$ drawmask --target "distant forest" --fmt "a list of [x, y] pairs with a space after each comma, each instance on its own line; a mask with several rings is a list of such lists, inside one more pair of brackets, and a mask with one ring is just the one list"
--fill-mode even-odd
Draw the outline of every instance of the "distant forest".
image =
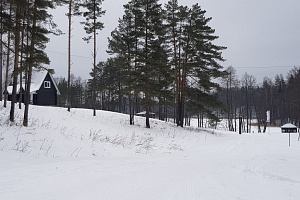
[[[45, 69], [50, 61], [45, 51], [46, 45], [49, 41], [48, 34], [60, 35], [61, 33], [48, 11], [58, 6], [69, 7], [66, 16], [69, 20], [68, 33], [68, 73], [65, 78], [55, 78], [61, 93], [58, 100], [59, 106], [66, 107], [69, 112], [73, 108], [92, 108], [96, 117], [96, 110], [100, 109], [129, 114], [129, 123], [133, 126], [135, 114], [144, 111], [145, 115], [146, 128], [150, 128], [150, 115], [154, 112], [159, 120], [171, 121], [182, 127], [189, 124], [191, 117], [198, 117], [198, 126], [204, 126], [204, 119], [209, 119], [211, 125], [216, 124], [220, 118], [228, 119], [227, 130], [236, 131], [236, 119], [242, 116], [244, 132], [251, 132], [252, 119], [257, 119], [257, 124], [264, 132], [266, 125], [266, 111], [270, 110], [271, 116], [271, 124], [278, 125], [287, 122], [299, 123], [298, 114], [300, 110], [299, 93], [299, 68], [294, 68], [285, 79], [282, 75], [276, 76], [274, 81], [265, 77], [262, 85], [258, 85], [253, 76], [246, 74], [239, 80], [233, 67], [224, 69], [222, 62], [226, 60], [222, 57], [222, 52], [227, 47], [215, 45], [215, 41], [218, 37], [209, 23], [212, 19], [205, 16], [206, 12], [199, 4], [195, 4], [190, 7], [179, 5], [177, 0], [171, 0], [165, 5], [160, 4], [158, 0], [132, 0], [124, 5], [124, 13], [108, 41], [107, 51], [111, 56], [106, 62], [97, 62], [97, 34], [104, 26], [100, 18], [106, 13], [102, 8], [102, 0], [2, 0], [0, 4], [0, 72], [2, 76], [5, 70], [5, 78], [0, 80], [0, 96], [6, 108], [7, 94], [7, 89], [9, 82], [13, 85], [10, 121], [14, 122], [14, 112], [18, 85], [25, 79], [25, 93], [24, 126], [28, 126], [28, 111], [30, 99], [30, 87], [32, 71], [38, 69]], [[71, 66], [72, 34], [72, 20], [74, 16], [82, 17], [81, 24], [87, 35], [82, 39], [93, 44], [93, 69], [90, 73], [92, 79], [82, 80], [72, 75]]]
[[[295, 67], [285, 75], [280, 74], [271, 79], [267, 77], [263, 78], [263, 83], [257, 83], [255, 77], [246, 73], [243, 77], [238, 78], [233, 67], [229, 67], [225, 70], [229, 73], [220, 79], [220, 89], [214, 93], [214, 94], [223, 105], [222, 109], [212, 109], [218, 118], [228, 120], [227, 129], [231, 131], [237, 131], [238, 125], [238, 118], [241, 116], [243, 120], [243, 132], [251, 132], [251, 126], [258, 126], [260, 132], [266, 131], [267, 123], [267, 117], [266, 112], [270, 111], [270, 125], [279, 126], [289, 122], [299, 126], [300, 100], [300, 67]], [[116, 74], [111, 73], [107, 73], [108, 76], [101, 77], [102, 88], [98, 91], [99, 95], [97, 102], [97, 109], [123, 113], [129, 113], [129, 109], [128, 96], [124, 95], [119, 89], [119, 83]], [[91, 92], [88, 86], [88, 81], [71, 75], [71, 87], [70, 98], [72, 106], [78, 108], [91, 108]], [[151, 112], [156, 113], [159, 119], [172, 122], [176, 122], [176, 111], [174, 103], [165, 104], [161, 109], [158, 101], [151, 106]], [[65, 107], [67, 103], [67, 82], [65, 78], [55, 78], [59, 89], [62, 94], [59, 97], [59, 106]], [[191, 116], [199, 119], [199, 127], [205, 127], [204, 119], [209, 117], [204, 113], [191, 111], [187, 110], [185, 114], [185, 125], [189, 125]], [[140, 96], [139, 98], [135, 99], [136, 103], [136, 113], [143, 111], [145, 109], [143, 105], [144, 97]]]

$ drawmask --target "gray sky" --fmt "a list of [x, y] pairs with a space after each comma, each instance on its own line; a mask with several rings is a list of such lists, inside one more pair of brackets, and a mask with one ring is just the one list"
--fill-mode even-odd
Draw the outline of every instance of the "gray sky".
[[[207, 12], [205, 17], [213, 17], [209, 25], [216, 30], [216, 34], [220, 38], [214, 42], [219, 45], [226, 46], [227, 50], [223, 51], [223, 57], [227, 60], [222, 64], [225, 68], [231, 65], [236, 69], [237, 74], [240, 78], [246, 73], [255, 76], [258, 82], [262, 82], [264, 76], [274, 79], [276, 74], [283, 74], [285, 78], [289, 70], [296, 66], [300, 66], [300, 0], [184, 0], [179, 0], [179, 4], [190, 6], [197, 3]], [[89, 74], [92, 67], [92, 45], [85, 42], [81, 39], [84, 35], [83, 26], [78, 23], [84, 19], [78, 17], [74, 19], [73, 27], [72, 48], [72, 73], [85, 79], [90, 78]], [[106, 15], [100, 19], [104, 22], [105, 28], [99, 34], [97, 40], [98, 50], [97, 61], [104, 61], [110, 56], [106, 53], [107, 47], [107, 37], [109, 37], [112, 30], [118, 26], [118, 18], [123, 16], [123, 4], [127, 4], [128, 0], [104, 0], [103, 7], [106, 11]], [[55, 69], [55, 76], [67, 76], [67, 34], [57, 37], [51, 36], [51, 40], [47, 48], [47, 53], [51, 60], [50, 68]], [[67, 24], [68, 20], [65, 15], [67, 8], [57, 8], [53, 13], [55, 22], [58, 24], [60, 29], [67, 33]], [[161, 0], [160, 3], [165, 4], [168, 0]]]

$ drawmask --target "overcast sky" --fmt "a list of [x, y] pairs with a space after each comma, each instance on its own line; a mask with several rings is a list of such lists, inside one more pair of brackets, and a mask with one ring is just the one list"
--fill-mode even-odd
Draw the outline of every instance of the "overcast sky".
[[[208, 24], [216, 30], [216, 35], [220, 37], [214, 43], [228, 47], [223, 52], [223, 57], [227, 60], [222, 64], [226, 68], [231, 65], [236, 69], [237, 73], [240, 78], [246, 73], [255, 76], [258, 82], [262, 82], [264, 76], [274, 79], [276, 74], [283, 74], [284, 78], [294, 66], [300, 66], [300, 0], [179, 0], [179, 4], [190, 6], [197, 3], [207, 12], [205, 17], [212, 17], [212, 21]], [[92, 67], [92, 46], [83, 41], [84, 33], [82, 25], [78, 23], [84, 19], [78, 17], [74, 19], [73, 27], [72, 48], [72, 72], [76, 77], [79, 76], [84, 79], [90, 78], [89, 74]], [[107, 39], [110, 35], [111, 31], [117, 27], [119, 18], [123, 16], [123, 4], [127, 4], [128, 0], [104, 0], [103, 7], [106, 11], [105, 16], [101, 18], [105, 26], [103, 30], [99, 32], [97, 46], [98, 51], [97, 58], [98, 61], [104, 61], [110, 56], [106, 53], [107, 47]], [[62, 76], [67, 77], [67, 34], [62, 36], [56, 37], [51, 36], [51, 40], [47, 48], [47, 53], [51, 60], [50, 68], [55, 69], [55, 77]], [[66, 33], [68, 20], [65, 15], [67, 8], [58, 8], [53, 11], [54, 21], [58, 24], [60, 29]], [[160, 3], [165, 4], [168, 0], [161, 0]]]

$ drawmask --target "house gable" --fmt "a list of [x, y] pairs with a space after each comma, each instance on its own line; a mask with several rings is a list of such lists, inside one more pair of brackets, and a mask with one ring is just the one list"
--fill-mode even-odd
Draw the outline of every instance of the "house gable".
[[[33, 73], [33, 75], [32, 82], [30, 87], [31, 103], [35, 105], [57, 105], [57, 96], [61, 94], [60, 93], [56, 84], [51, 74], [47, 71], [37, 71]], [[11, 96], [10, 91], [13, 88], [10, 85], [11, 89], [9, 87], [8, 90], [8, 100], [11, 100]], [[18, 87], [17, 95], [19, 95], [19, 84]], [[22, 87], [25, 88], [24, 84]], [[22, 97], [24, 94], [24, 92], [23, 93]], [[23, 89], [21, 90], [24, 91]]]
[[33, 104], [40, 105], [57, 105], [57, 95], [58, 91], [57, 91], [55, 83], [49, 73], [47, 73], [47, 74], [43, 80], [41, 81], [39, 89], [33, 94]]

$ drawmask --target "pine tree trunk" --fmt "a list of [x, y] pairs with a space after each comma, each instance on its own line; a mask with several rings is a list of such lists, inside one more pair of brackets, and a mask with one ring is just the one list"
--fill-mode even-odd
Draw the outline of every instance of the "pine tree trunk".
[[[20, 81], [19, 86], [20, 84], [19, 89], [19, 109], [23, 108], [22, 107], [22, 105], [23, 97], [22, 99], [23, 91], [22, 92], [23, 88], [22, 86], [23, 84], [22, 76], [23, 74], [21, 69], [19, 76], [20, 79], [18, 80]], [[23, 61], [22, 57], [23, 55], [23, 53], [21, 53], [21, 60], [20, 67], [22, 70]], [[23, 45], [23, 42], [22, 43]], [[22, 52], [22, 49], [21, 50]]]
[[28, 115], [29, 111], [30, 95], [30, 88], [32, 76], [32, 68], [33, 67], [29, 66], [29, 69], [27, 73], [27, 84], [26, 89], [27, 87], [25, 94], [25, 103], [23, 124], [26, 128], [28, 125]]
[[166, 103], [164, 98], [164, 104], [162, 109], [163, 115], [163, 121], [167, 121], [168, 119], [167, 120], [167, 115], [166, 111], [167, 107], [165, 104]]
[[[179, 75], [180, 71], [178, 69], [177, 53], [176, 36], [175, 26], [173, 26], [172, 29], [172, 33], [173, 51], [173, 56], [175, 68], [174, 72], [175, 78], [175, 92], [177, 107], [178, 108], [173, 111], [175, 111], [174, 115], [175, 113], [174, 122], [176, 118], [176, 123], [178, 127], [180, 124], [180, 98], [179, 81]], [[173, 11], [173, 19], [175, 19], [175, 14]]]
[[[130, 121], [130, 125], [133, 125], [133, 111], [132, 100], [132, 96], [131, 91], [132, 93], [131, 78], [131, 67], [130, 62], [131, 64], [130, 57], [130, 53], [129, 53], [128, 58], [128, 71], [129, 87], [128, 95], [129, 103], [129, 113]], [[128, 48], [128, 53], [129, 51], [130, 52], [130, 48]]]
[[19, 99], [19, 109], [23, 108], [22, 107], [23, 95], [23, 78], [22, 76], [23, 72], [22, 68], [23, 70], [23, 55], [24, 47], [23, 49], [24, 39], [24, 30], [25, 24], [25, 20], [24, 18], [21, 32], [21, 52], [20, 69], [21, 69], [20, 72], [20, 82]]
[[178, 102], [178, 111], [177, 109], [178, 114], [177, 118], [178, 118], [177, 126], [179, 126], [183, 127], [183, 108], [182, 95], [183, 90], [182, 86], [181, 82], [182, 83], [181, 60], [181, 46], [180, 35], [179, 37], [178, 57], [178, 61], [177, 78], [178, 90], [177, 94]]
[[121, 87], [120, 76], [120, 72], [117, 74], [119, 74], [118, 87], [118, 94], [119, 92], [118, 97], [119, 95], [118, 100], [119, 98], [118, 103], [118, 109], [119, 113], [122, 113], [122, 100]]
[[129, 103], [129, 113], [130, 121], [130, 125], [133, 125], [133, 113], [132, 98], [131, 91], [129, 91], [129, 99], [128, 97], [129, 101], [128, 99]]
[[[28, 101], [27, 100], [26, 94], [27, 96], [26, 91], [28, 90], [27, 85], [28, 87], [28, 70], [30, 69], [26, 68], [24, 71], [24, 78], [25, 76], [24, 84], [25, 88], [24, 89], [25, 93], [24, 91], [24, 104], [25, 106]], [[26, 48], [28, 49], [30, 44], [29, 41], [29, 40], [30, 20], [28, 15], [27, 13], [26, 23], [27, 21], [26, 30]], [[26, 60], [29, 60], [29, 55], [30, 57], [28, 50], [26, 52]], [[29, 8], [27, 8], [27, 9], [29, 13]]]
[[[5, 83], [4, 92], [5, 90], [4, 97], [4, 106], [6, 109], [7, 105], [8, 91], [7, 92], [8, 82], [8, 76], [10, 61], [10, 50], [11, 36], [11, 32], [9, 29], [8, 34], [8, 38], [7, 53], [6, 68]], [[9, 13], [10, 17], [12, 12], [12, 7], [10, 4], [10, 15]]]
[[[25, 98], [25, 104], [24, 115], [23, 124], [26, 128], [28, 125], [28, 116], [29, 110], [30, 96], [30, 92], [32, 76], [32, 66], [33, 65], [29, 64], [28, 69], [26, 89]], [[30, 48], [30, 61], [32, 62], [34, 56], [35, 40], [36, 35], [35, 34], [36, 24], [37, 20], [36, 16], [37, 8], [36, 1], [34, 4], [33, 16], [32, 27], [32, 32]]]
[[72, 26], [71, 28], [72, 20], [72, 0], [69, 1], [69, 5], [68, 22], [68, 77], [67, 94], [67, 101], [68, 111], [70, 112], [71, 105], [70, 94], [70, 79], [71, 63], [71, 32]]
[[263, 133], [267, 132], [266, 131], [267, 127], [267, 122], [266, 121], [264, 122]]
[[96, 5], [94, 0], [94, 54], [93, 52], [94, 56], [93, 55], [94, 59], [94, 69], [93, 86], [93, 116], [96, 116], [96, 87], [95, 89], [96, 85], [96, 34], [97, 36], [96, 31], [96, 26], [95, 28], [96, 22]]
[[149, 101], [149, 96], [147, 92], [146, 97], [146, 128], [150, 128], [150, 122], [149, 117], [150, 119], [149, 112], [150, 114]]
[[[0, 101], [2, 101], [3, 97], [3, 80], [2, 76], [3, 72], [3, 46], [2, 42], [3, 36], [2, 29], [3, 31], [2, 14], [0, 17], [0, 41], [1, 39], [0, 46]], [[1, 8], [1, 12], [3, 9], [3, 2], [2, 0], [0, 4]]]
[[159, 97], [159, 106], [158, 104], [159, 108], [158, 111], [159, 109], [158, 114], [159, 120], [164, 120], [162, 114], [163, 116], [163, 112], [162, 101], [161, 97]]
[[[3, 82], [2, 78], [3, 70], [3, 55], [2, 57], [3, 53], [3, 47], [2, 43], [1, 41], [0, 45], [0, 101], [2, 101], [3, 97], [3, 91], [2, 87], [3, 89], [3, 85], [2, 81]], [[2, 33], [1, 32], [0, 38], [2, 42], [2, 34]], [[0, 25], [2, 26], [2, 24]], [[2, 29], [2, 27], [0, 28]]]
[[146, 103], [146, 128], [150, 128], [149, 111], [149, 106], [150, 102], [149, 95], [149, 79], [148, 72], [149, 68], [148, 63], [148, 27], [148, 0], [147, 0], [146, 5], [146, 23], [145, 32], [146, 30], [145, 39], [145, 57], [146, 63], [145, 61], [146, 79], [146, 89], [145, 93]]
[[14, 122], [15, 103], [17, 102], [17, 93], [16, 95], [17, 89], [17, 83], [18, 75], [17, 71], [18, 71], [19, 60], [20, 42], [20, 7], [17, 3], [16, 12], [16, 18], [15, 37], [15, 58], [14, 63], [13, 80], [13, 84], [12, 99], [10, 113], [10, 121], [13, 122]]
[[248, 86], [246, 86], [246, 121], [247, 125], [246, 128], [246, 132], [249, 133], [248, 131], [249, 117], [249, 105], [248, 100], [249, 102], [248, 95]]
[[261, 133], [261, 122], [260, 118], [256, 119], [258, 120], [257, 122], [258, 124], [257, 123], [258, 127], [258, 133]]

